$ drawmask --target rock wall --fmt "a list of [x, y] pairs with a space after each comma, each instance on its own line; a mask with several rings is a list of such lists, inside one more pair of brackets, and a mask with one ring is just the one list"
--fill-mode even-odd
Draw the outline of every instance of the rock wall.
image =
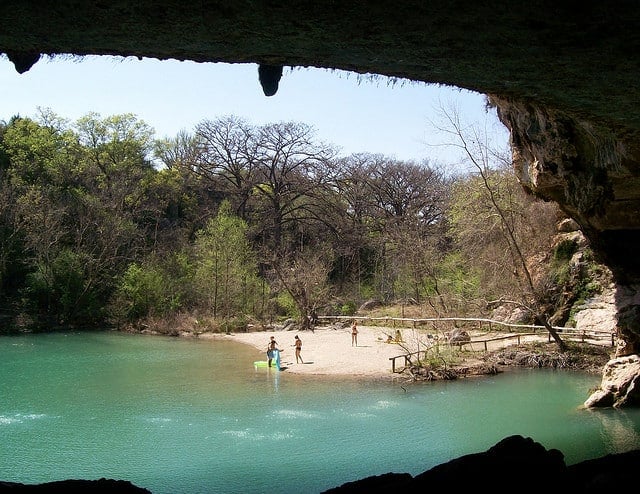
[[514, 169], [523, 187], [540, 198], [557, 202], [566, 213], [577, 222], [600, 261], [610, 268], [616, 281], [615, 304], [617, 315], [616, 328], [619, 344], [616, 350], [616, 358], [605, 367], [601, 388], [586, 401], [585, 406], [640, 406], [640, 395], [635, 389], [636, 383], [640, 384], [640, 368], [636, 362], [640, 349], [640, 256], [636, 254], [640, 239], [640, 157], [636, 142], [605, 128], [535, 104], [495, 96], [490, 96], [490, 101], [497, 106], [499, 118], [510, 130]]
[[640, 257], [634, 254], [640, 238], [640, 150], [635, 140], [606, 127], [598, 126], [591, 121], [580, 120], [565, 113], [535, 104], [491, 95], [489, 100], [497, 106], [499, 118], [509, 128], [514, 160], [513, 165], [519, 180], [526, 189], [540, 198], [557, 202], [566, 214], [576, 221], [603, 262], [609, 266], [618, 282], [628, 284], [640, 282]]

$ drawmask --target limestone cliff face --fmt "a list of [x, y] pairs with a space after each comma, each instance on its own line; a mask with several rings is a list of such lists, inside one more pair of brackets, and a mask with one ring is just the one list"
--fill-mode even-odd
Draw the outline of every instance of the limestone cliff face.
[[[611, 269], [618, 284], [615, 298], [618, 315], [616, 328], [620, 343], [616, 351], [616, 357], [637, 358], [640, 347], [640, 257], [637, 253], [640, 227], [640, 190], [637, 186], [640, 182], [640, 154], [635, 143], [607, 129], [534, 104], [492, 96], [490, 100], [497, 106], [500, 119], [510, 130], [515, 172], [523, 186], [532, 193], [544, 199], [554, 201], [579, 224], [596, 255]], [[640, 374], [634, 376], [633, 367], [624, 366], [625, 372], [613, 372], [621, 366], [616, 358], [610, 362], [605, 370], [601, 387], [584, 405], [589, 406], [638, 406], [638, 396], [633, 390]]]
[[515, 171], [523, 186], [537, 196], [557, 202], [566, 213], [577, 221], [596, 253], [611, 268], [618, 282], [626, 284], [640, 282], [640, 256], [634, 255], [640, 238], [640, 151], [635, 140], [616, 134], [611, 128], [599, 127], [591, 121], [581, 120], [550, 108], [491, 95], [490, 100], [497, 106], [500, 119], [510, 129]]

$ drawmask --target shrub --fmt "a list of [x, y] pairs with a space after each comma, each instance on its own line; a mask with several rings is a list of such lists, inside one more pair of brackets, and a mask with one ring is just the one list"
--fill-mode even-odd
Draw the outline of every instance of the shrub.
[[344, 316], [351, 316], [355, 314], [356, 312], [356, 304], [354, 301], [350, 301], [345, 303], [340, 307], [340, 314]]

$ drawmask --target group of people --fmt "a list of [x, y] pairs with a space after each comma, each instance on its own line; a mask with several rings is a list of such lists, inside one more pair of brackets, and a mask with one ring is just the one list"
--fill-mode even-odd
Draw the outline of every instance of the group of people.
[[403, 339], [400, 330], [396, 330], [395, 337], [390, 336], [392, 335], [387, 335], [387, 338], [386, 343], [403, 343]]
[[[271, 367], [272, 362], [274, 359], [276, 354], [274, 353], [280, 351], [278, 348], [277, 343], [274, 336], [271, 336], [268, 345], [267, 349], [268, 367]], [[296, 363], [304, 363], [304, 362], [301, 356], [302, 341], [297, 334], [295, 335], [294, 340]]]
[[[276, 352], [280, 352], [274, 336], [271, 336], [267, 347], [268, 368], [272, 366], [272, 362], [276, 356]], [[300, 363], [305, 364], [301, 356], [302, 342], [298, 335], [295, 335], [294, 340], [296, 363]], [[351, 327], [352, 346], [358, 346], [357, 338], [358, 334], [357, 322], [355, 319]]]

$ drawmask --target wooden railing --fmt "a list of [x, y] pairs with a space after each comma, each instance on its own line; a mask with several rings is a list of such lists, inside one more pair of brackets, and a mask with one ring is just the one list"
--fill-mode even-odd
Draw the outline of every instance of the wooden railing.
[[[588, 340], [599, 340], [611, 338], [611, 346], [615, 346], [615, 334], [604, 331], [588, 331], [576, 330], [573, 328], [566, 328], [563, 332], [563, 337], [566, 339], [578, 340], [584, 343]], [[519, 346], [522, 337], [529, 336], [534, 336], [539, 333], [519, 333], [514, 334], [484, 339], [472, 339], [466, 342], [457, 342], [453, 344], [461, 347], [467, 345], [471, 345], [475, 343], [482, 343], [486, 353], [488, 350], [488, 343], [503, 340], [516, 339]], [[425, 354], [425, 359], [427, 353], [431, 347], [424, 350], [413, 352], [409, 352], [389, 358], [391, 362], [392, 372], [396, 373], [396, 359], [403, 358], [405, 367], [411, 363], [411, 357], [415, 355]], [[551, 342], [551, 336], [549, 333], [547, 341]], [[451, 343], [444, 343], [448, 345]]]
[[[505, 328], [512, 331], [526, 331], [535, 333], [539, 331], [546, 332], [547, 330], [545, 326], [539, 325], [517, 324], [483, 318], [460, 318], [456, 317], [438, 318], [412, 318], [353, 316], [319, 316], [318, 320], [335, 321], [344, 321], [349, 322], [355, 320], [360, 322], [383, 323], [384, 326], [393, 328], [400, 327], [409, 327], [414, 328], [431, 324], [433, 326], [439, 323], [453, 323], [454, 325], [461, 324], [459, 327], [471, 325], [476, 327], [476, 329], [481, 330], [485, 327], [490, 331], [499, 330], [498, 328]], [[569, 335], [571, 339], [579, 339], [583, 341], [590, 339], [595, 340], [610, 339], [613, 347], [615, 340], [615, 333], [609, 331], [589, 330], [580, 330], [575, 328], [552, 326], [554, 330], [565, 335]], [[513, 336], [507, 336], [504, 338], [509, 338]]]
[[[545, 326], [537, 325], [515, 324], [483, 318], [466, 318], [458, 317], [436, 318], [410, 318], [390, 317], [384, 316], [380, 317], [358, 316], [326, 316], [318, 316], [319, 320], [351, 321], [356, 320], [361, 322], [366, 321], [374, 323], [384, 323], [385, 326], [392, 327], [409, 327], [416, 328], [420, 326], [445, 322], [478, 324], [479, 329], [486, 325], [490, 331], [496, 326], [522, 330], [546, 330]], [[552, 327], [553, 329], [561, 331], [569, 328], [559, 327]]]
[[[353, 316], [321, 316], [318, 320], [333, 321], [342, 321], [349, 322], [356, 320], [360, 322], [381, 323], [386, 327], [408, 327], [415, 328], [430, 324], [434, 327], [440, 323], [454, 323], [456, 327], [472, 325], [481, 330], [484, 326], [490, 331], [499, 328], [506, 328], [516, 333], [513, 334], [482, 339], [472, 339], [468, 342], [454, 343], [461, 346], [470, 345], [477, 343], [483, 343], [484, 352], [488, 351], [488, 343], [502, 340], [515, 339], [519, 345], [522, 337], [536, 335], [547, 330], [545, 326], [537, 325], [514, 324], [482, 318], [408, 318]], [[590, 341], [610, 341], [611, 346], [615, 345], [615, 333], [610, 331], [588, 330], [581, 330], [574, 328], [553, 326], [552, 328], [558, 332], [563, 339], [568, 340], [585, 342]], [[396, 359], [404, 359], [405, 366], [411, 363], [411, 357], [426, 352], [427, 350], [409, 352], [389, 358], [394, 373], [396, 368]], [[553, 337], [547, 332], [549, 343]]]

